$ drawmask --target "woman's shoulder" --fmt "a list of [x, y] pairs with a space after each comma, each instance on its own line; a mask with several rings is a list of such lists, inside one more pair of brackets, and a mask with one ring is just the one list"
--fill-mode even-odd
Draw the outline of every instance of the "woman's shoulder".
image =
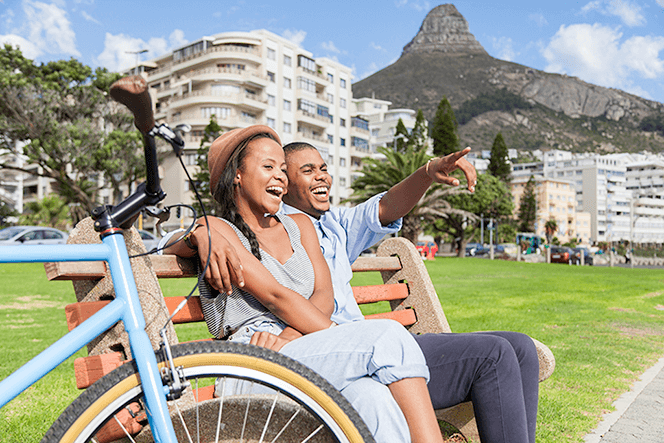
[[284, 220], [285, 219], [289, 219], [293, 221], [301, 231], [304, 230], [312, 229], [313, 225], [309, 217], [306, 214], [298, 213], [295, 214], [290, 214], [282, 216]]

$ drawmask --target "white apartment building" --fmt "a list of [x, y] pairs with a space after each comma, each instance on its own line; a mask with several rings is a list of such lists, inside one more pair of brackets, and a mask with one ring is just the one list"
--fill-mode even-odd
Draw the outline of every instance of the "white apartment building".
[[366, 133], [357, 135], [369, 139], [365, 149], [354, 149], [351, 155], [351, 168], [352, 180], [358, 177], [362, 168], [361, 162], [362, 158], [376, 154], [378, 146], [396, 147], [395, 130], [400, 118], [409, 133], [413, 130], [416, 120], [416, 111], [409, 109], [389, 109], [391, 102], [373, 98], [353, 98], [353, 124], [366, 128]]
[[660, 244], [664, 243], [664, 157], [660, 157], [634, 154], [634, 162], [628, 164], [626, 168], [626, 189], [633, 194], [632, 207], [632, 230], [633, 240], [638, 243], [655, 243]]
[[[659, 230], [664, 218], [664, 205], [659, 205], [662, 195], [660, 170], [663, 158], [655, 156], [640, 156], [636, 154], [575, 154], [565, 151], [554, 150], [541, 153], [541, 162], [514, 165], [512, 174], [514, 178], [534, 175], [568, 180], [575, 184], [577, 211], [587, 212], [591, 214], [591, 238], [593, 242], [631, 240], [638, 242], [662, 242], [655, 239], [662, 238]], [[651, 159], [641, 166], [638, 159], [642, 157]], [[639, 211], [640, 215], [636, 216], [629, 207], [635, 205], [634, 212]], [[626, 184], [628, 169], [630, 174], [630, 183]]]
[[[284, 144], [294, 141], [305, 141], [314, 145], [328, 161], [333, 183], [331, 194], [332, 203], [337, 204], [350, 193], [351, 171], [351, 159], [354, 152], [368, 149], [369, 128], [360, 120], [352, 119], [351, 69], [327, 58], [314, 58], [311, 53], [282, 37], [264, 30], [247, 32], [228, 32], [200, 39], [141, 65], [141, 70], [146, 77], [155, 103], [157, 121], [166, 121], [173, 127], [184, 122], [192, 126], [192, 131], [186, 136], [184, 158], [190, 174], [196, 173], [196, 153], [204, 130], [213, 114], [224, 131], [256, 124], [264, 124], [276, 130]], [[165, 204], [193, 201], [193, 193], [174, 155], [170, 155], [162, 162], [163, 186], [168, 195]], [[171, 220], [169, 227], [175, 227], [189, 220]]]

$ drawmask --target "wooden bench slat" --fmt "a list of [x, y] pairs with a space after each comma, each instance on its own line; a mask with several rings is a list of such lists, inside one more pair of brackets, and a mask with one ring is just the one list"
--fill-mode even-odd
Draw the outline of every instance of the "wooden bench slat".
[[408, 289], [407, 284], [403, 283], [397, 284], [389, 284], [366, 286], [357, 286], [352, 288], [354, 296], [358, 304], [364, 304], [382, 301], [402, 300], [408, 297]]
[[[177, 324], [204, 321], [203, 313], [200, 301], [200, 297], [196, 296], [192, 296], [187, 302], [183, 308], [179, 311], [177, 315], [173, 317], [173, 323]], [[173, 313], [177, 307], [185, 298], [181, 296], [175, 296], [173, 297], [164, 297], [164, 300], [168, 309], [169, 313]]]
[[365, 319], [369, 320], [374, 319], [391, 319], [396, 321], [400, 323], [404, 326], [411, 326], [417, 322], [417, 318], [414, 309], [404, 309], [402, 310], [392, 311], [383, 313], [373, 314], [365, 316]]

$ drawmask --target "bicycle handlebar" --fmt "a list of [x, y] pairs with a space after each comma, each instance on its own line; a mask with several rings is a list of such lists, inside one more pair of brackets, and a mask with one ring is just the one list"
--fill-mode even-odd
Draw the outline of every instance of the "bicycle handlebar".
[[143, 134], [147, 134], [155, 125], [154, 115], [153, 114], [151, 100], [148, 90], [148, 85], [145, 79], [140, 76], [130, 76], [119, 79], [110, 86], [110, 95], [116, 101], [126, 106], [131, 111], [134, 116], [134, 121], [135, 125]]

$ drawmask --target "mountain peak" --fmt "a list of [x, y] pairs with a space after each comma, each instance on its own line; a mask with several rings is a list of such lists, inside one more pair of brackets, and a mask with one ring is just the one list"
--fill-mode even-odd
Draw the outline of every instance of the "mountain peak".
[[453, 4], [444, 4], [436, 7], [427, 14], [417, 34], [410, 43], [405, 46], [402, 54], [441, 52], [452, 53], [477, 54], [487, 54], [482, 46], [469, 31], [468, 23]]

